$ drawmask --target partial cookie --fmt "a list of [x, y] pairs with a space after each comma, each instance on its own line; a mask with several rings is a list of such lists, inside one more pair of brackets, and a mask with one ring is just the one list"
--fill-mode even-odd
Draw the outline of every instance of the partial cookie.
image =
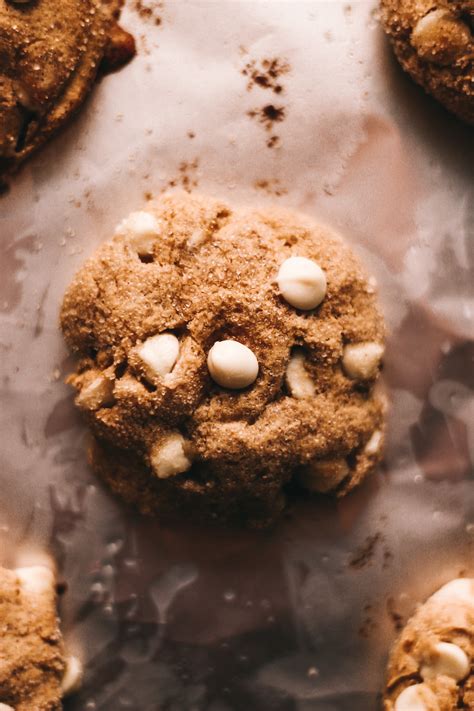
[[449, 110], [468, 123], [474, 123], [474, 0], [381, 0], [383, 24], [394, 48], [395, 53], [404, 70], [408, 72], [413, 79], [445, 106]]
[[128, 61], [135, 52], [134, 39], [116, 24], [122, 0], [63, 0], [59, 3], [54, 0], [0, 0], [0, 180], [15, 171], [21, 163], [63, 125], [81, 105], [92, 87], [101, 66], [108, 71]]
[[1, 622], [0, 645], [0, 711], [60, 711], [62, 697], [76, 688], [80, 677], [80, 663], [76, 658], [66, 659], [56, 609], [57, 598], [54, 573], [48, 568], [41, 565], [10, 570], [0, 568], [0, 618]]
[[458, 709], [474, 709], [474, 579], [458, 579], [449, 582], [428, 599], [408, 622], [396, 643], [390, 656], [384, 705], [385, 711], [454, 711]]
[[340, 238], [307, 217], [276, 209], [235, 209], [214, 199], [185, 195], [166, 195], [144, 211], [133, 213], [119, 225], [115, 237], [104, 244], [79, 272], [65, 295], [60, 321], [68, 345], [79, 357], [77, 372], [69, 379], [77, 391], [76, 403], [86, 416], [96, 440], [91, 453], [92, 465], [116, 492], [143, 511], [164, 516], [180, 510], [191, 516], [266, 523], [283, 508], [285, 487], [292, 479], [312, 491], [346, 494], [380, 462], [383, 439], [383, 401], [375, 391], [382, 359], [384, 331], [374, 292], [352, 252]]

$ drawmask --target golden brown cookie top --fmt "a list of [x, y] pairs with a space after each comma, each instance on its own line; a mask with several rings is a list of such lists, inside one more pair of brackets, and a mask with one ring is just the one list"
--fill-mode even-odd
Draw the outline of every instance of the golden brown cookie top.
[[474, 579], [456, 579], [446, 584], [424, 603], [409, 621], [392, 651], [389, 664], [385, 702], [385, 711], [452, 711], [458, 708], [469, 709], [474, 708]]
[[474, 0], [381, 0], [383, 22], [402, 67], [421, 85], [450, 110], [469, 123], [474, 123]]
[[56, 610], [56, 591], [54, 574], [42, 565], [13, 570], [0, 569], [0, 618], [2, 626], [0, 637], [0, 703], [17, 711], [58, 711], [62, 708], [61, 701], [63, 693], [61, 688], [65, 665], [62, 642]]
[[[348, 246], [335, 234], [306, 217], [279, 209], [233, 209], [222, 201], [183, 194], [164, 196], [141, 212], [134, 213], [121, 223], [114, 238], [103, 244], [77, 274], [65, 296], [60, 319], [69, 346], [80, 358], [77, 374], [70, 379], [78, 390], [77, 403], [87, 415], [95, 433], [117, 446], [135, 448], [159, 479], [181, 474], [193, 465], [211, 465], [224, 472], [224, 463], [234, 474], [265, 471], [289, 479], [292, 467], [305, 465], [317, 458], [343, 458], [364, 448], [382, 421], [382, 403], [373, 395], [383, 350], [383, 323], [375, 301], [374, 290]], [[347, 467], [326, 467], [323, 486], [329, 490], [343, 481], [350, 488], [361, 476], [351, 476]]]
[[96, 76], [99, 64], [108, 46], [121, 0], [63, 0], [59, 3], [52, 0], [27, 0], [23, 3], [12, 0], [0, 0], [0, 175], [11, 170], [51, 134], [78, 107]]

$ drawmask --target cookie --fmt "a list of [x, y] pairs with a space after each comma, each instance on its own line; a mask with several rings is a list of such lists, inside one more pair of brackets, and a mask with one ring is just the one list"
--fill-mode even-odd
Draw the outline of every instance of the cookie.
[[385, 711], [454, 711], [458, 709], [474, 709], [474, 579], [456, 579], [446, 584], [428, 599], [408, 622], [396, 643], [390, 656], [384, 705]]
[[32, 566], [14, 570], [0, 569], [0, 616], [2, 627], [0, 638], [0, 711], [54, 711], [62, 709], [61, 698], [76, 686], [80, 673], [80, 664], [76, 658], [66, 659], [56, 609], [56, 590], [54, 574], [49, 568], [42, 566]]
[[382, 21], [401, 66], [419, 84], [449, 110], [468, 123], [474, 124], [474, 0], [381, 0]]
[[128, 61], [135, 52], [134, 39], [116, 24], [122, 0], [63, 0], [59, 3], [51, 0], [0, 0], [0, 181], [15, 171], [22, 162], [56, 132], [78, 109], [91, 89], [100, 67], [110, 70]]
[[235, 209], [211, 198], [184, 195], [165, 195], [142, 211], [130, 214], [77, 274], [65, 295], [61, 315], [62, 329], [69, 348], [79, 357], [77, 371], [68, 380], [77, 389], [76, 403], [85, 415], [95, 438], [91, 451], [92, 466], [114, 491], [143, 511], [165, 517], [179, 511], [191, 516], [262, 525], [274, 519], [285, 504], [285, 489], [291, 481], [312, 491], [346, 494], [374, 469], [381, 457], [384, 402], [375, 389], [383, 352], [384, 330], [372, 283], [368, 281], [352, 251], [338, 236], [304, 216], [278, 209]]

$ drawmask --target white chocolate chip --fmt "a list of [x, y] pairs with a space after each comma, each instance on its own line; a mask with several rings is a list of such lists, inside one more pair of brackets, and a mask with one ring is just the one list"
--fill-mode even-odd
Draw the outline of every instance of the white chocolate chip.
[[169, 435], [166, 439], [153, 448], [151, 454], [150, 459], [152, 467], [157, 477], [163, 479], [183, 473], [191, 467], [192, 462], [185, 450], [185, 441], [181, 434], [174, 433]]
[[325, 273], [316, 262], [307, 258], [298, 256], [293, 256], [284, 261], [279, 270], [277, 280], [279, 289], [284, 299], [293, 307], [304, 310], [310, 310], [316, 308], [323, 300], [326, 294], [327, 285]]
[[349, 474], [350, 470], [346, 460], [343, 458], [327, 458], [313, 461], [304, 467], [299, 474], [299, 482], [303, 487], [312, 492], [317, 492], [324, 493], [336, 488], [341, 481]]
[[439, 8], [431, 11], [419, 20], [413, 30], [411, 37], [411, 43], [421, 58], [427, 61], [442, 64], [449, 64], [459, 55], [468, 50], [472, 37], [469, 27], [461, 20], [457, 18], [446, 9]]
[[315, 393], [315, 386], [311, 377], [305, 367], [305, 354], [302, 348], [294, 349], [289, 361], [286, 372], [286, 381], [291, 394], [295, 399], [303, 399], [313, 397]]
[[101, 374], [91, 381], [88, 385], [84, 386], [76, 398], [76, 403], [78, 407], [90, 410], [96, 410], [105, 406], [112, 405], [114, 401], [114, 397], [113, 393], [114, 387], [114, 381]]
[[193, 230], [187, 241], [187, 246], [192, 249], [201, 245], [205, 242], [208, 237], [208, 232], [202, 228], [198, 227]]
[[178, 338], [173, 333], [164, 333], [148, 338], [138, 350], [138, 355], [153, 376], [159, 375], [162, 379], [171, 372], [178, 358], [180, 347]]
[[440, 675], [446, 676], [451, 678], [458, 682], [468, 675], [470, 666], [469, 660], [464, 650], [457, 645], [445, 642], [440, 642], [434, 646], [430, 659], [421, 667], [420, 674], [424, 681], [428, 681]]
[[384, 348], [381, 344], [374, 342], [367, 342], [365, 343], [351, 344], [347, 345], [344, 349], [342, 361], [343, 368], [347, 376], [352, 379], [365, 380], [372, 379], [377, 373], [384, 350]]
[[439, 705], [434, 694], [426, 684], [415, 684], [404, 689], [397, 698], [394, 707], [394, 711], [439, 711]]
[[375, 430], [370, 438], [366, 444], [364, 450], [366, 454], [370, 456], [377, 454], [380, 449], [383, 437], [382, 431], [378, 430]]
[[47, 592], [51, 592], [54, 587], [55, 578], [51, 569], [45, 566], [38, 565], [21, 568], [17, 568], [15, 572], [18, 578], [22, 588], [27, 593], [38, 595]]
[[432, 34], [432, 33], [436, 33], [439, 27], [439, 23], [447, 17], [454, 17], [444, 8], [440, 9], [434, 9], [418, 20], [412, 32], [412, 40], [416, 41]]
[[144, 257], [153, 255], [154, 246], [157, 237], [161, 234], [162, 228], [162, 222], [149, 212], [141, 211], [133, 212], [118, 225], [114, 234], [128, 236], [134, 248], [140, 256]]
[[0, 703], [0, 711], [15, 711], [13, 707], [10, 706], [3, 703]]
[[450, 603], [459, 603], [468, 604], [474, 607], [474, 579], [461, 578], [450, 581], [434, 593], [431, 599], [438, 600], [444, 600]]
[[219, 385], [226, 388], [235, 389], [241, 389], [249, 386], [256, 380], [259, 369], [258, 361], [254, 353], [248, 347], [237, 341], [233, 340], [227, 340], [225, 341], [217, 341], [212, 347], [209, 352], [207, 360], [208, 369], [213, 380]]
[[61, 684], [61, 688], [64, 696], [70, 695], [78, 690], [81, 685], [83, 677], [83, 665], [80, 659], [74, 655], [70, 655], [66, 660], [66, 666], [63, 678]]

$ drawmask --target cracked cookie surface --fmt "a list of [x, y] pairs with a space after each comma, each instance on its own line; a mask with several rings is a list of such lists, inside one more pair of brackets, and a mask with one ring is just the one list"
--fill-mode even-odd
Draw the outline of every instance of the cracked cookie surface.
[[474, 579], [457, 579], [449, 582], [434, 594], [422, 605], [408, 622], [394, 646], [389, 661], [384, 711], [454, 711], [458, 709], [474, 709]]
[[474, 0], [381, 0], [382, 21], [401, 66], [419, 84], [449, 110], [468, 123], [474, 124]]
[[47, 567], [35, 566], [13, 570], [0, 568], [0, 616], [2, 627], [0, 638], [0, 708], [4, 711], [61, 711], [63, 691], [62, 685], [66, 664], [56, 608], [56, 592], [54, 575]]
[[[94, 468], [120, 496], [146, 512], [166, 517], [179, 510], [193, 516], [262, 525], [275, 518], [284, 505], [284, 487], [292, 480], [313, 491], [348, 492], [374, 468], [381, 458], [384, 402], [375, 389], [383, 350], [383, 325], [372, 287], [350, 249], [340, 238], [307, 217], [278, 209], [235, 209], [211, 198], [185, 195], [167, 195], [125, 220], [76, 275], [64, 298], [60, 322], [69, 348], [79, 356], [76, 373], [68, 379], [77, 390], [76, 403], [84, 413], [95, 437], [90, 456]], [[307, 310], [290, 305], [296, 296]]]
[[60, 4], [52, 0], [0, 0], [0, 180], [14, 172], [23, 161], [61, 127], [80, 106], [95, 81], [101, 62], [104, 70], [110, 70], [128, 61], [135, 51], [133, 38], [115, 23], [123, 0], [62, 0]]

